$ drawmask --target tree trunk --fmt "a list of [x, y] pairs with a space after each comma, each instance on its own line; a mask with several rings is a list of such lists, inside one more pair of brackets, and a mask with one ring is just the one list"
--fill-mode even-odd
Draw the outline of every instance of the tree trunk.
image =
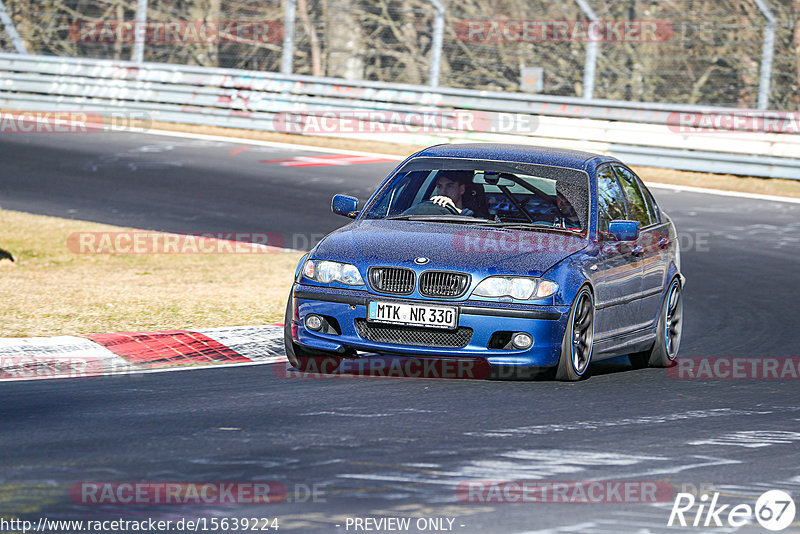
[[363, 30], [359, 20], [352, 10], [353, 8], [340, 0], [333, 0], [325, 3], [326, 34], [327, 76], [340, 77], [350, 80], [359, 80], [364, 79], [364, 43]]
[[304, 28], [309, 37], [310, 43], [310, 51], [312, 67], [312, 75], [319, 77], [324, 75], [321, 62], [321, 57], [320, 42], [309, 15], [307, 0], [297, 0], [297, 9]]

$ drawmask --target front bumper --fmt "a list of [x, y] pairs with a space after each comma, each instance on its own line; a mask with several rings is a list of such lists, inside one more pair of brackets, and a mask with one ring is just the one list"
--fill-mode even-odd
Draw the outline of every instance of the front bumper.
[[[375, 353], [400, 354], [410, 356], [446, 358], [482, 358], [494, 366], [551, 367], [558, 363], [569, 307], [509, 304], [478, 301], [459, 301], [425, 300], [424, 304], [454, 306], [459, 307], [459, 326], [471, 328], [473, 332], [468, 344], [461, 348], [448, 348], [380, 343], [363, 338], [356, 329], [355, 319], [366, 319], [368, 300], [381, 300], [423, 302], [418, 300], [372, 294], [368, 292], [295, 284], [293, 291], [293, 307], [292, 334], [295, 342], [309, 348], [344, 353], [355, 351]], [[498, 331], [528, 332], [534, 338], [533, 346], [528, 350], [489, 349], [488, 345], [491, 335]], [[310, 313], [336, 318], [342, 334], [316, 332], [306, 329], [303, 318]]]

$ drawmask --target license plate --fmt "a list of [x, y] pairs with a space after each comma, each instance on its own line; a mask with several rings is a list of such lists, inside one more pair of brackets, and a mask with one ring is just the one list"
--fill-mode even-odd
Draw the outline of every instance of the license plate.
[[368, 321], [386, 323], [439, 328], [455, 329], [458, 323], [458, 311], [457, 307], [441, 306], [432, 306], [392, 302], [370, 301], [368, 307]]

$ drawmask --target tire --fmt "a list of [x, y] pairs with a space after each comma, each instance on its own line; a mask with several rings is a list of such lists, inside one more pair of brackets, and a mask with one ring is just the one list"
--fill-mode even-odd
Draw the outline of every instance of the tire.
[[650, 350], [639, 352], [628, 356], [633, 367], [638, 369], [648, 367], [662, 368], [671, 366], [677, 357], [682, 333], [682, 314], [683, 310], [682, 295], [682, 289], [679, 278], [675, 277], [671, 282], [664, 301], [657, 325], [655, 342]]
[[579, 291], [572, 305], [561, 348], [561, 353], [555, 376], [556, 380], [567, 381], [576, 381], [586, 377], [592, 355], [594, 334], [594, 306], [593, 295], [589, 287], [585, 285]]
[[331, 373], [339, 366], [343, 358], [338, 355], [321, 351], [317, 351], [306, 349], [294, 342], [292, 335], [292, 322], [293, 318], [292, 297], [290, 293], [286, 308], [284, 330], [284, 340], [286, 356], [291, 365], [297, 369], [304, 372]]

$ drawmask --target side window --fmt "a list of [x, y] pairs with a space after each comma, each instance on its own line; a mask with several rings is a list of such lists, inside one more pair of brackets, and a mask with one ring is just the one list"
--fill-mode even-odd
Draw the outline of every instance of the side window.
[[[408, 197], [416, 192], [422, 181], [426, 179], [429, 184], [432, 180], [432, 176], [427, 176], [427, 173], [421, 174], [417, 171], [413, 171], [401, 176], [396, 177], [395, 180], [383, 194], [376, 205], [371, 209], [377, 217], [386, 217], [400, 214], [404, 210], [403, 206], [407, 206], [409, 201]], [[420, 191], [424, 191], [423, 187]]]
[[434, 184], [435, 178], [439, 171], [430, 171], [420, 186], [415, 197], [411, 202], [411, 206], [419, 203], [426, 199], [430, 198], [433, 193], [434, 189]]
[[399, 186], [392, 189], [380, 199], [380, 203], [373, 208], [378, 215], [383, 216], [395, 215], [399, 213], [398, 204], [398, 200], [408, 186], [408, 179], [406, 178]]
[[659, 208], [653, 197], [651, 193], [641, 181], [640, 179], [637, 179], [637, 184], [642, 192], [650, 214], [651, 222], [656, 224], [661, 222], [661, 217]]
[[600, 169], [597, 174], [598, 190], [598, 206], [599, 228], [599, 232], [607, 232], [610, 221], [627, 219], [624, 196], [623, 192], [617, 180], [613, 174], [610, 166], [606, 166]]
[[630, 220], [638, 221], [641, 228], [650, 225], [651, 221], [647, 206], [643, 195], [637, 184], [637, 178], [632, 172], [625, 168], [620, 166], [614, 166], [614, 170], [618, 176], [628, 202], [629, 216]]

